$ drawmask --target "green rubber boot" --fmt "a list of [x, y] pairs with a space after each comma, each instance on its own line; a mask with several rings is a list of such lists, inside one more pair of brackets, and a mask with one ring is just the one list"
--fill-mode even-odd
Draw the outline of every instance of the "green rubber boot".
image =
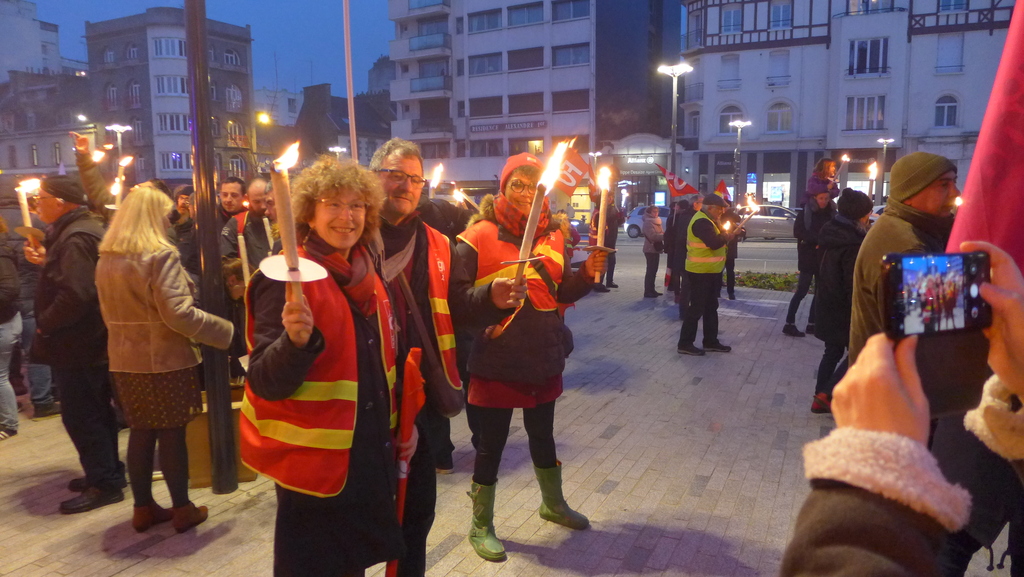
[[477, 554], [482, 558], [489, 561], [503, 561], [506, 557], [504, 548], [500, 540], [496, 536], [493, 524], [495, 489], [495, 485], [482, 485], [472, 482], [470, 495], [473, 502], [473, 517], [468, 537], [472, 546]]
[[554, 467], [546, 469], [534, 467], [536, 476], [539, 483], [542, 495], [542, 503], [539, 510], [541, 518], [567, 527], [572, 529], [581, 530], [589, 527], [589, 520], [583, 515], [571, 509], [564, 499], [562, 490], [561, 469], [560, 463]]

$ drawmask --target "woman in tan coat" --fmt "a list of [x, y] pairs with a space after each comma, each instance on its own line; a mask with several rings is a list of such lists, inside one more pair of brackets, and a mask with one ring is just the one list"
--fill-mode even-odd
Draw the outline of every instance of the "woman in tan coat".
[[[194, 286], [181, 264], [177, 250], [166, 236], [173, 203], [161, 190], [142, 184], [127, 194], [100, 246], [100, 257], [95, 274], [102, 314], [108, 329], [109, 366], [117, 395], [130, 428], [127, 463], [135, 505], [132, 527], [143, 532], [153, 524], [172, 520], [179, 533], [206, 520], [207, 507], [197, 507], [188, 499], [188, 462], [184, 428], [201, 409], [198, 365], [201, 359], [195, 342], [226, 349], [234, 332], [230, 322], [196, 308], [193, 298]], [[168, 512], [154, 502], [151, 491], [155, 447], [159, 440], [161, 468], [171, 495], [173, 510]]]

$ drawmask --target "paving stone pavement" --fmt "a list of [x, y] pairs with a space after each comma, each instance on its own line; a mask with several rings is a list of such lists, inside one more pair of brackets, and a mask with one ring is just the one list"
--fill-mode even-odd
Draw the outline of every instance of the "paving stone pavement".
[[[566, 364], [565, 393], [557, 402], [555, 431], [567, 500], [593, 522], [589, 531], [572, 531], [541, 520], [536, 513], [540, 497], [530, 462], [525, 431], [517, 412], [502, 464], [496, 502], [496, 530], [510, 554], [504, 563], [490, 563], [477, 558], [465, 538], [470, 516], [469, 488], [473, 457], [464, 417], [454, 419], [455, 472], [438, 478], [437, 518], [429, 538], [428, 576], [696, 575], [719, 576], [774, 575], [808, 487], [803, 477], [801, 446], [834, 428], [832, 417], [809, 413], [814, 375], [823, 347], [815, 338], [793, 339], [780, 334], [789, 294], [739, 288], [737, 301], [721, 301], [721, 338], [734, 352], [696, 358], [674, 352], [680, 324], [668, 298], [642, 299], [642, 257], [623, 253], [616, 279], [622, 288], [588, 297], [567, 314], [577, 347]], [[275, 501], [273, 484], [262, 477], [225, 496], [193, 489], [192, 500], [210, 508], [210, 519], [196, 530], [179, 536], [168, 526], [158, 526], [141, 535], [130, 528], [131, 500], [84, 514], [62, 517], [56, 505], [70, 496], [63, 486], [80, 471], [73, 448], [58, 420], [22, 421], [20, 435], [0, 445], [0, 575], [15, 577], [72, 575], [97, 576], [271, 575]], [[979, 553], [968, 575], [987, 575]], [[158, 502], [170, 501], [163, 483], [153, 484]], [[802, 327], [810, 302], [807, 298], [797, 319]], [[383, 575], [383, 567], [374, 567], [368, 575]], [[122, 452], [128, 438], [121, 434]]]

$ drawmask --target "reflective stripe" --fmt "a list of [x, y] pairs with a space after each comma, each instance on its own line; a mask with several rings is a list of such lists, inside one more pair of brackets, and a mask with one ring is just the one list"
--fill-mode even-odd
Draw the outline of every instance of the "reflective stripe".
[[708, 249], [707, 245], [702, 242], [688, 242], [687, 244], [689, 248]]
[[293, 400], [310, 401], [319, 401], [340, 400], [357, 401], [358, 386], [357, 382], [353, 381], [340, 380], [333, 382], [313, 382], [307, 381], [302, 383], [298, 389], [289, 399]]
[[456, 344], [455, 335], [437, 335], [438, 342], [438, 346], [441, 351], [449, 350], [455, 348]]
[[725, 256], [719, 257], [695, 257], [687, 256], [687, 260], [693, 262], [720, 262], [725, 260]]
[[282, 421], [268, 419], [258, 420], [255, 415], [255, 410], [245, 397], [241, 409], [242, 415], [255, 427], [261, 436], [294, 445], [312, 448], [340, 450], [352, 448], [353, 433], [351, 430], [323, 429], [307, 429]]
[[431, 298], [430, 301], [434, 314], [439, 314], [450, 315], [450, 311], [448, 303], [446, 299], [438, 298]]
[[542, 255], [550, 258], [556, 262], [560, 267], [564, 267], [564, 252], [556, 250], [551, 246], [544, 244], [538, 244], [535, 250], [538, 256]]

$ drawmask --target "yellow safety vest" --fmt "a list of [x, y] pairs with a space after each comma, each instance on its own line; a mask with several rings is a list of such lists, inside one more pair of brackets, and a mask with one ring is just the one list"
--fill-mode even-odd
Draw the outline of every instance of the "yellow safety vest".
[[728, 245], [712, 250], [698, 237], [693, 233], [693, 226], [700, 219], [708, 220], [714, 226], [716, 233], [720, 233], [720, 229], [715, 222], [702, 211], [698, 211], [691, 220], [687, 229], [687, 253], [685, 267], [685, 271], [696, 273], [721, 273], [724, 268]]

